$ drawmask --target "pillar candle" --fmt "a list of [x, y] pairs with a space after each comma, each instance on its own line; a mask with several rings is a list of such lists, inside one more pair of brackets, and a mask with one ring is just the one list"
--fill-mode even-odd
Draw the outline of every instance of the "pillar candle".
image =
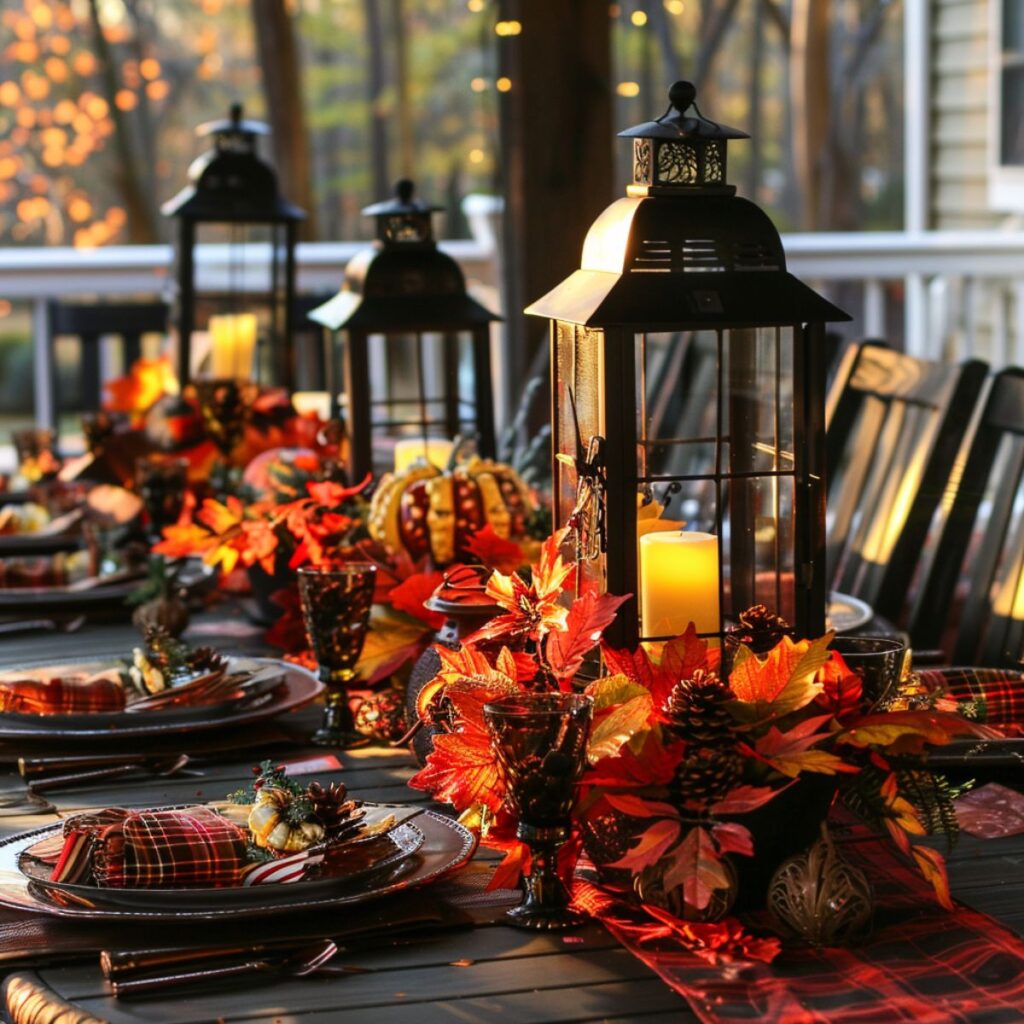
[[642, 631], [643, 636], [668, 636], [682, 634], [692, 620], [699, 633], [712, 633], [720, 630], [718, 539], [714, 535], [696, 532], [656, 532], [640, 537], [640, 588]]
[[326, 391], [299, 391], [292, 394], [292, 404], [298, 414], [303, 415], [316, 414], [320, 420], [326, 421], [331, 418], [331, 406], [330, 393]]
[[211, 338], [210, 372], [214, 379], [250, 380], [257, 333], [257, 317], [255, 313], [238, 313], [211, 316], [209, 320], [209, 331]]
[[425, 458], [428, 463], [443, 469], [450, 459], [453, 448], [453, 442], [447, 439], [435, 438], [428, 438], [425, 443], [423, 437], [398, 440], [395, 446], [394, 457], [394, 467], [396, 473], [402, 472], [418, 459]]

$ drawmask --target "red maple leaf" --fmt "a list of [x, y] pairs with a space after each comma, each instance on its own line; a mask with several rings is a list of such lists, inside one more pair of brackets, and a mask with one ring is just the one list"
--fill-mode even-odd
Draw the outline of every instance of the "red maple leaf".
[[427, 756], [427, 765], [409, 780], [410, 787], [430, 792], [435, 800], [450, 803], [458, 812], [480, 803], [495, 813], [501, 808], [505, 793], [504, 780], [486, 729], [469, 720], [464, 720], [458, 732], [438, 734], [435, 738], [433, 751]]
[[445, 619], [444, 614], [424, 608], [424, 603], [443, 580], [443, 574], [437, 571], [428, 573], [418, 573], [410, 576], [400, 584], [391, 589], [388, 599], [391, 606], [397, 610], [402, 611], [426, 623], [431, 629], [436, 631], [444, 625]]
[[597, 595], [589, 590], [576, 599], [570, 607], [565, 626], [565, 630], [549, 634], [545, 650], [549, 667], [564, 689], [579, 670], [586, 655], [599, 643], [602, 632], [614, 620], [617, 609], [629, 598], [607, 594]]
[[831, 712], [836, 719], [841, 720], [846, 716], [855, 712], [860, 708], [863, 690], [861, 678], [848, 667], [839, 652], [833, 651], [830, 658], [819, 671], [818, 678], [823, 684], [823, 691], [816, 697], [816, 703]]
[[465, 545], [465, 550], [485, 566], [506, 574], [511, 573], [523, 565], [525, 560], [523, 551], [519, 544], [514, 541], [498, 536], [490, 523], [471, 535]]

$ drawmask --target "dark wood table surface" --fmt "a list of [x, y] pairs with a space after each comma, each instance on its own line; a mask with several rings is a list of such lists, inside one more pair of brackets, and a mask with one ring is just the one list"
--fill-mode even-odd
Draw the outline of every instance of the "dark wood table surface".
[[[366, 973], [338, 977], [266, 982], [145, 1001], [117, 1001], [110, 996], [94, 953], [60, 962], [60, 951], [48, 950], [44, 963], [10, 948], [0, 950], [0, 966], [29, 978], [97, 1019], [118, 1022], [188, 1022], [214, 1020], [238, 1022], [388, 1022], [392, 1024], [433, 1024], [440, 1021], [476, 1022], [695, 1021], [684, 1000], [595, 924], [568, 935], [533, 934], [502, 925], [499, 910], [477, 916], [485, 923], [473, 928], [424, 933], [423, 940], [388, 948], [375, 947], [347, 954], [337, 962], [368, 969]], [[964, 835], [949, 863], [954, 896], [1024, 933], [1024, 836], [983, 842]], [[251, 779], [251, 766], [267, 752], [254, 749], [201, 761], [202, 777], [128, 780], [46, 794], [62, 811], [113, 804], [141, 806], [221, 797]], [[416, 801], [423, 798], [404, 784], [415, 767], [407, 752], [374, 747], [342, 754], [343, 770], [320, 777], [342, 780], [354, 794], [367, 800]], [[130, 648], [137, 638], [124, 626], [90, 626], [68, 636], [32, 635], [0, 642], [0, 668], [44, 657], [79, 656]], [[0, 837], [44, 824], [56, 818], [47, 814], [0, 818]], [[254, 650], [240, 623], [222, 649]], [[293, 716], [295, 724], [312, 729], [319, 710], [312, 707]], [[11, 789], [19, 784], [16, 772], [0, 765], [0, 785]], [[298, 743], [282, 753], [293, 759], [318, 750]], [[493, 864], [494, 856], [481, 851], [474, 864]], [[332, 920], [324, 914], [323, 934], [331, 934]], [[151, 938], [159, 946], [158, 924]]]

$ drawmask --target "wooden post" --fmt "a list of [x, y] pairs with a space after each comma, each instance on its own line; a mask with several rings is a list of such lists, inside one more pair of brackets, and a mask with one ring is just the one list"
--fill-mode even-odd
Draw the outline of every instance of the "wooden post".
[[502, 378], [507, 400], [513, 408], [538, 347], [544, 343], [545, 323], [524, 317], [521, 310], [578, 268], [585, 233], [597, 215], [614, 197], [610, 45], [610, 20], [607, 4], [586, 0], [500, 0], [498, 18], [504, 22], [519, 22], [520, 32], [498, 37], [500, 75], [510, 79], [510, 89], [500, 94], [505, 201], [504, 258], [507, 374]]

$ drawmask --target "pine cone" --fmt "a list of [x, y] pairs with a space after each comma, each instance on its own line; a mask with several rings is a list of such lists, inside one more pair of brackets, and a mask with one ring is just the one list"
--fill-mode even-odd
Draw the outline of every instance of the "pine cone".
[[147, 627], [145, 634], [145, 642], [147, 658], [152, 665], [166, 675], [175, 675], [183, 668], [188, 649], [186, 644], [172, 636], [164, 626], [157, 624]]
[[740, 613], [738, 625], [728, 631], [731, 639], [748, 647], [756, 654], [765, 654], [778, 644], [783, 636], [791, 636], [793, 631], [788, 622], [780, 616], [771, 612], [762, 604], [758, 604]]
[[721, 799], [740, 782], [744, 765], [744, 756], [732, 747], [695, 747], [690, 748], [678, 766], [669, 788], [670, 797], [677, 807], [702, 810]]
[[347, 788], [341, 783], [332, 783], [326, 788], [314, 781], [307, 787], [306, 794], [312, 809], [312, 813], [323, 826], [328, 839], [336, 841], [349, 838], [358, 831], [365, 812], [359, 801], [348, 799]]
[[584, 819], [582, 823], [583, 845], [588, 855], [596, 865], [607, 865], [619, 860], [627, 851], [631, 843], [643, 826], [635, 819], [619, 813], [611, 812], [596, 817]]
[[697, 669], [690, 679], [681, 680], [673, 688], [663, 708], [664, 713], [670, 722], [670, 728], [680, 737], [692, 744], [707, 746], [714, 746], [729, 742], [734, 721], [725, 704], [735, 698], [729, 686], [713, 672]]
[[196, 672], [207, 671], [215, 671], [225, 667], [226, 659], [217, 651], [213, 647], [204, 646], [193, 649], [187, 656], [188, 669]]

